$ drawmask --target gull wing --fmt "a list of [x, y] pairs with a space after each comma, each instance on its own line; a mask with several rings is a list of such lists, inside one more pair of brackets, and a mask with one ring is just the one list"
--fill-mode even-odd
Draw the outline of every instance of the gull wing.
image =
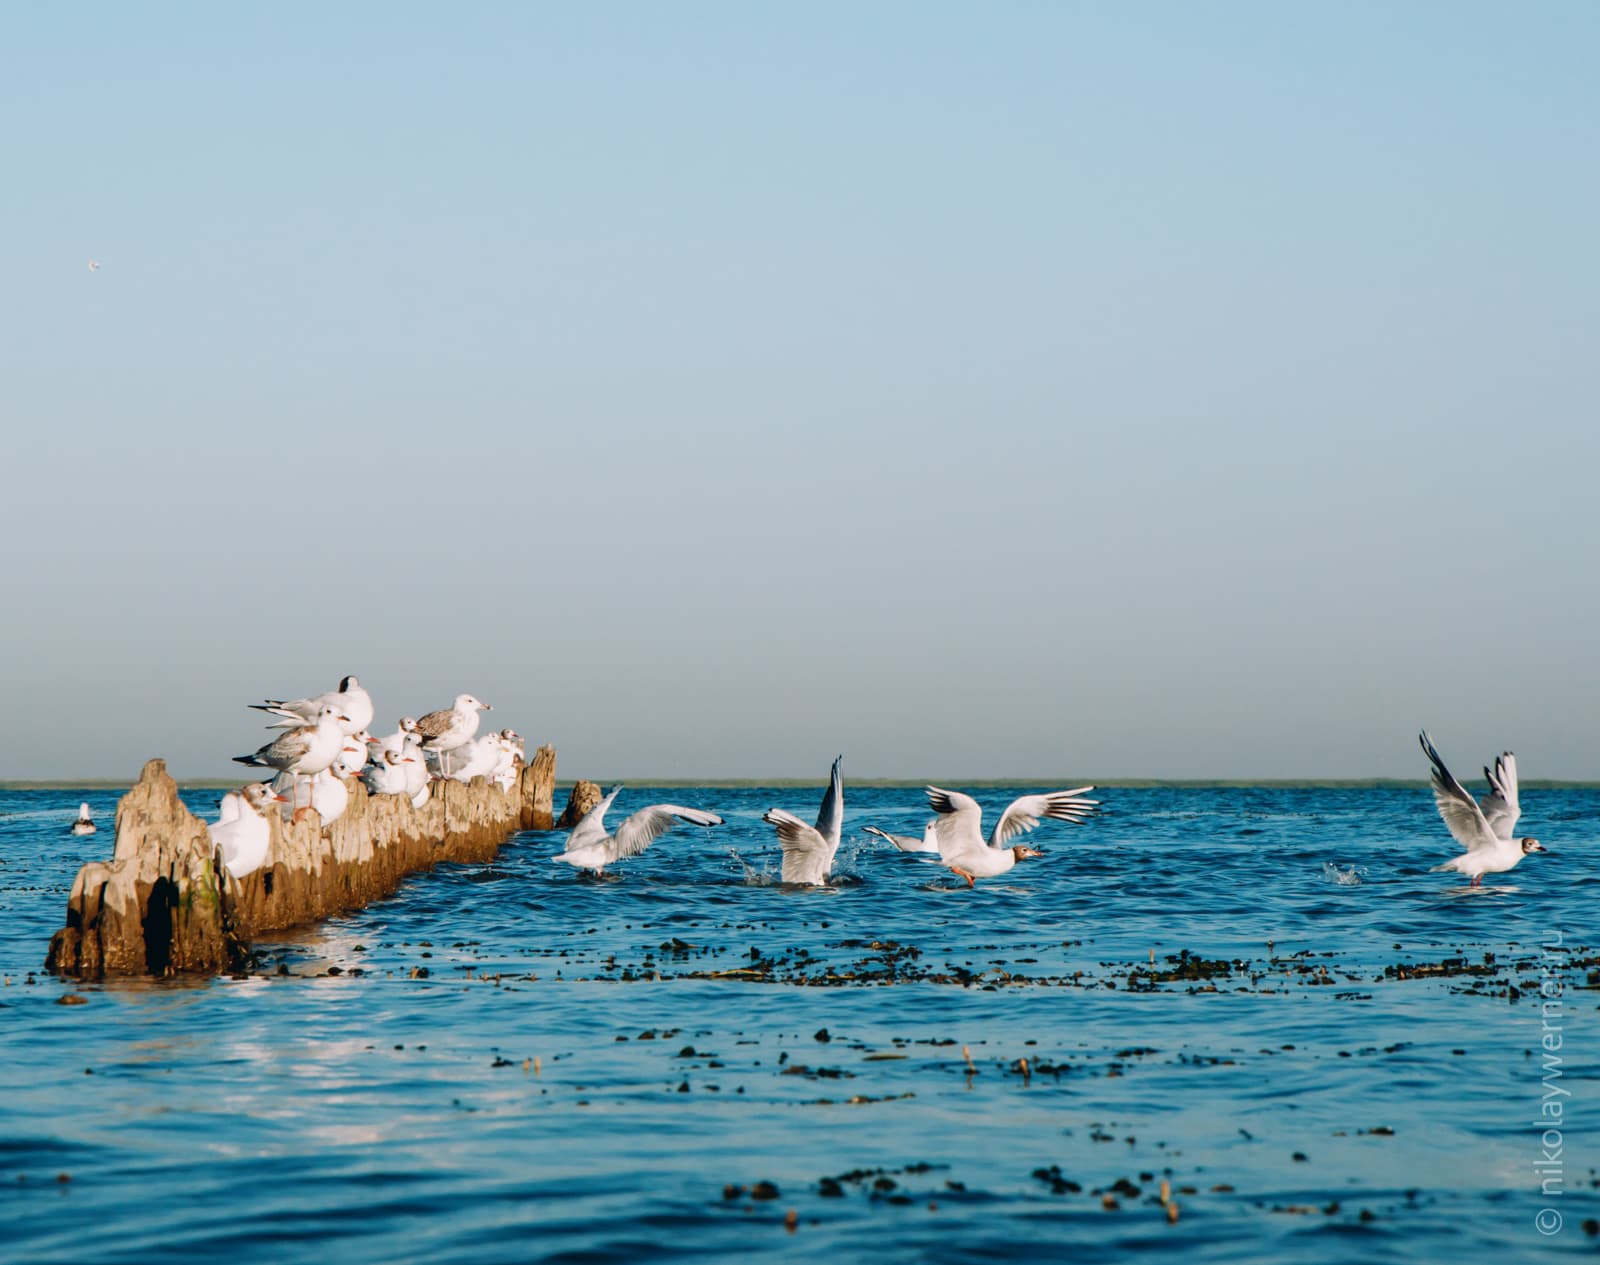
[[990, 842], [995, 847], [1004, 846], [1009, 839], [1033, 829], [1046, 817], [1080, 824], [1097, 809], [1099, 801], [1082, 798], [1085, 793], [1095, 788], [1091, 785], [1067, 790], [1022, 797], [1009, 805], [998, 822]]
[[764, 815], [763, 820], [776, 827], [783, 854], [783, 881], [788, 882], [811, 882], [819, 871], [825, 874], [838, 843], [829, 841], [820, 831], [781, 809], [773, 808]]
[[1484, 772], [1492, 790], [1479, 801], [1479, 807], [1494, 834], [1501, 840], [1508, 841], [1512, 838], [1515, 825], [1520, 816], [1517, 769], [1514, 753], [1506, 752], [1496, 759], [1492, 770], [1486, 767]]
[[416, 721], [416, 731], [425, 738], [435, 738], [443, 734], [451, 727], [456, 715], [454, 709], [450, 708], [427, 713]]
[[974, 847], [985, 846], [981, 828], [982, 809], [973, 798], [959, 792], [951, 792], [931, 785], [926, 788], [929, 804], [938, 815], [931, 824], [932, 834], [937, 843], [941, 858], [945, 859]]
[[678, 820], [709, 827], [722, 824], [723, 818], [709, 812], [670, 804], [658, 804], [643, 809], [633, 814], [622, 823], [614, 836], [614, 860], [640, 853], [653, 841], [670, 830]]
[[301, 759], [312, 746], [316, 731], [314, 727], [305, 727], [292, 730], [282, 735], [261, 749], [257, 754], [263, 756], [276, 767]]
[[842, 754], [833, 762], [829, 787], [823, 799], [816, 825], [816, 832], [836, 849], [841, 839], [843, 813], [842, 767]]
[[1418, 738], [1432, 765], [1431, 780], [1439, 812], [1451, 834], [1467, 851], [1472, 852], [1495, 847], [1499, 839], [1476, 802], [1447, 769], [1427, 733], [1423, 731]]
[[872, 826], [863, 827], [865, 832], [884, 839], [901, 851], [917, 853], [938, 851], [937, 840], [933, 836], [933, 823], [929, 822], [929, 827], [923, 836], [917, 837], [893, 834]]
[[602, 843], [607, 837], [604, 825], [605, 814], [621, 790], [620, 785], [615, 788], [584, 815], [570, 833], [566, 842], [566, 851], [570, 852], [585, 847]]

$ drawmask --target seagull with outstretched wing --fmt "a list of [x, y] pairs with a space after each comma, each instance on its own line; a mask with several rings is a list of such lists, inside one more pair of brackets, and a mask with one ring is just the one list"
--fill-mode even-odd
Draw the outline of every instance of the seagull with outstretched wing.
[[982, 810], [975, 798], [933, 786], [926, 787], [929, 803], [938, 816], [930, 826], [944, 866], [965, 879], [970, 888], [977, 877], [995, 877], [1012, 869], [1020, 859], [1043, 856], [1042, 852], [1022, 844], [1007, 846], [1010, 839], [1036, 828], [1045, 817], [1080, 824], [1097, 809], [1099, 801], [1082, 798], [1095, 787], [1090, 785], [1068, 790], [1025, 796], [1013, 801], [1002, 814], [991, 836], [986, 841], [981, 830]]
[[829, 787], [825, 793], [815, 828], [784, 810], [773, 807], [764, 815], [763, 820], [776, 827], [783, 853], [782, 880], [787, 883], [814, 885], [825, 884], [830, 876], [832, 864], [841, 841], [843, 814], [842, 759], [842, 754], [833, 763]]
[[604, 816], [623, 787], [618, 786], [583, 817], [568, 836], [566, 850], [551, 859], [601, 875], [605, 866], [638, 854], [657, 838], [666, 833], [679, 821], [709, 827], [722, 824], [722, 817], [701, 810], [669, 804], [658, 804], [641, 809], [625, 819], [613, 835], [606, 833]]
[[1447, 862], [1430, 868], [1434, 871], [1454, 871], [1470, 878], [1471, 887], [1479, 887], [1484, 874], [1505, 872], [1516, 866], [1525, 855], [1546, 850], [1536, 838], [1513, 838], [1513, 830], [1520, 814], [1515, 755], [1505, 751], [1485, 773], [1491, 791], [1476, 802], [1444, 764], [1425, 729], [1418, 738], [1431, 764], [1431, 781], [1438, 810], [1452, 836], [1467, 851]]

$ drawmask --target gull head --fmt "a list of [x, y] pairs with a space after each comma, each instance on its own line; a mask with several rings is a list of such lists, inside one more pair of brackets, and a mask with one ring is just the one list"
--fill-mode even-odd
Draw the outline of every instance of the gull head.
[[243, 788], [242, 795], [252, 808], [259, 812], [266, 803], [273, 802], [288, 802], [282, 795], [275, 792], [269, 784], [263, 783], [254, 783]]
[[472, 710], [492, 710], [491, 706], [478, 700], [469, 694], [457, 695], [455, 702], [455, 710], [466, 712]]
[[1535, 852], [1543, 852], [1547, 851], [1536, 838], [1526, 837], [1520, 840], [1523, 855]]
[[1015, 860], [1019, 861], [1025, 858], [1036, 858], [1044, 856], [1043, 852], [1024, 845], [1015, 845], [1012, 849]]

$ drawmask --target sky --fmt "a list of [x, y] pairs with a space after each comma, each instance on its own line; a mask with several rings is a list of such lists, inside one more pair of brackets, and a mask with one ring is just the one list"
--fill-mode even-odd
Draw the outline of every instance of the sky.
[[700, 3], [671, 4], [91, 4], [0, 7], [0, 528], [7, 543], [0, 615], [0, 778], [131, 777], [156, 754], [180, 777], [217, 776], [267, 738], [248, 702], [318, 693], [353, 672], [373, 691], [381, 727], [473, 692], [574, 778], [825, 776], [840, 751], [849, 777], [1422, 777], [1421, 726], [1463, 775], [1510, 746], [1527, 777], [1600, 779], [1597, 548], [1600, 538], [1600, 164], [1599, 7], [1588, 3]]

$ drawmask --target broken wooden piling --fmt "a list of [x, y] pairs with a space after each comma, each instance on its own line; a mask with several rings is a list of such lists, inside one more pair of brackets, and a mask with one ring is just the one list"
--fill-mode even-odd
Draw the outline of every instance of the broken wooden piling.
[[325, 826], [313, 809], [296, 822], [269, 812], [271, 836], [265, 865], [240, 880], [220, 869], [205, 823], [186, 808], [162, 759], [151, 759], [117, 808], [114, 858], [82, 866], [69, 895], [66, 924], [52, 936], [45, 964], [49, 971], [79, 978], [143, 974], [214, 973], [240, 968], [248, 959], [251, 940], [262, 933], [319, 921], [393, 894], [405, 877], [443, 862], [485, 863], [516, 830], [551, 829], [556, 750], [540, 746], [509, 790], [484, 780], [435, 782], [429, 800], [419, 809], [404, 795], [370, 795], [359, 779], [348, 779], [349, 805], [339, 818]]

